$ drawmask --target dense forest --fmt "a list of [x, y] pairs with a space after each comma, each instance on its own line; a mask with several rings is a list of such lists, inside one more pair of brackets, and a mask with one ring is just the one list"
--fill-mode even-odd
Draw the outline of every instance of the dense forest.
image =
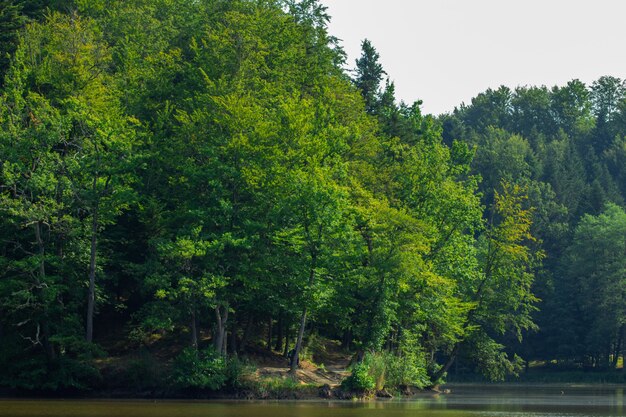
[[357, 65], [349, 64], [338, 40], [328, 33], [326, 9], [316, 0], [0, 0], [0, 368], [0, 387], [33, 390], [91, 389], [103, 385], [102, 364], [167, 344], [173, 357], [127, 362], [127, 381], [151, 379], [158, 367], [169, 371], [164, 380], [181, 386], [218, 389], [228, 383], [251, 348], [259, 347], [289, 356], [292, 371], [318, 339], [333, 340], [356, 358], [350, 383], [365, 387], [374, 364], [387, 368], [388, 384], [428, 387], [441, 382], [451, 373], [479, 373], [496, 380], [520, 373], [532, 362], [566, 369], [603, 370], [622, 368], [626, 339], [626, 83], [609, 75], [587, 85], [575, 79], [563, 86], [490, 89], [441, 117], [421, 114], [420, 104], [399, 103], [375, 47], [365, 39]]

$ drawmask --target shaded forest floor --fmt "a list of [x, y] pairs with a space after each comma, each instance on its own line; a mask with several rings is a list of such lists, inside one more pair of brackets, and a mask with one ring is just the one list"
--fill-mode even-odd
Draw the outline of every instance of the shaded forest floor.
[[[337, 387], [350, 373], [348, 369], [352, 357], [350, 353], [343, 352], [338, 343], [326, 340], [319, 344], [322, 349], [318, 350], [308, 359], [304, 359], [300, 362], [300, 366], [296, 374], [296, 379], [299, 383], [318, 386], [328, 385], [331, 387]], [[265, 350], [256, 349], [253, 353], [248, 355], [248, 358], [257, 365], [256, 375], [259, 379], [268, 378], [287, 378], [289, 374], [288, 360], [283, 355]]]
[[[99, 343], [107, 354], [94, 361], [102, 376], [103, 381], [102, 396], [127, 397], [159, 395], [168, 389], [169, 384], [166, 376], [171, 373], [174, 358], [180, 354], [183, 346], [188, 345], [188, 334], [153, 335], [141, 344], [131, 342], [123, 329], [110, 329], [106, 339]], [[280, 397], [298, 391], [298, 398], [318, 397], [318, 388], [325, 386], [336, 389], [346, 377], [350, 375], [349, 367], [353, 354], [343, 350], [338, 342], [326, 339], [318, 338], [313, 345], [303, 352], [303, 358], [294, 378], [289, 373], [288, 359], [278, 352], [269, 350], [258, 342], [248, 346], [237, 355], [252, 370], [245, 378], [255, 386], [268, 388], [273, 391], [272, 397]], [[211, 343], [209, 337], [200, 337], [200, 348], [210, 347]], [[245, 395], [259, 396], [243, 392], [238, 394]]]

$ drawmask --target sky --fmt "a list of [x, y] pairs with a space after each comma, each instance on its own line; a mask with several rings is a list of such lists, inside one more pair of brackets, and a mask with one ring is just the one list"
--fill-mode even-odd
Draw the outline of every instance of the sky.
[[409, 103], [422, 99], [424, 113], [439, 114], [451, 111], [463, 102], [470, 103], [472, 97], [489, 88], [540, 85], [564, 85], [570, 80], [577, 78], [589, 85], [604, 74], [626, 79], [626, 0], [330, 0], [321, 0], [331, 18], [328, 32], [339, 38], [348, 56], [347, 66], [353, 69], [360, 54], [361, 41], [365, 38], [370, 40], [380, 55], [380, 61], [391, 80], [395, 82], [397, 98]]

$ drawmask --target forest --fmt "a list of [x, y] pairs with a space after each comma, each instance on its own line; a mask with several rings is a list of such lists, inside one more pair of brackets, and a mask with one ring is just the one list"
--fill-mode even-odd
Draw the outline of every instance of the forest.
[[93, 390], [113, 382], [106, 365], [119, 361], [116, 384], [150, 383], [211, 390], [238, 388], [248, 352], [264, 349], [289, 358], [292, 373], [321, 340], [331, 341], [355, 358], [346, 385], [371, 389], [378, 368], [386, 369], [387, 386], [433, 387], [454, 374], [479, 374], [492, 381], [525, 373], [531, 366], [588, 372], [622, 370], [626, 341], [626, 82], [608, 74], [588, 85], [575, 79], [564, 85], [489, 89], [444, 115], [422, 115], [420, 100], [410, 104], [396, 100], [392, 74], [386, 74], [374, 45], [364, 39], [360, 59], [349, 63], [338, 39], [329, 34], [327, 9], [315, 0], [0, 0], [0, 389], [55, 392]]

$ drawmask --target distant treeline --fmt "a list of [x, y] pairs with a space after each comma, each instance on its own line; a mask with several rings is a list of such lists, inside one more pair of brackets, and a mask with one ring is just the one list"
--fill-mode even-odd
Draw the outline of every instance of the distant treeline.
[[201, 374], [201, 358], [236, 355], [257, 344], [290, 355], [292, 369], [313, 333], [339, 342], [358, 359], [377, 355], [395, 369], [399, 384], [424, 386], [439, 383], [457, 359], [460, 368], [498, 379], [521, 371], [524, 359], [557, 360], [572, 367], [614, 368], [625, 344], [626, 216], [623, 209], [626, 190], [626, 107], [624, 82], [605, 76], [588, 87], [576, 80], [563, 87], [488, 90], [453, 112], [439, 117], [421, 115], [420, 104], [398, 103], [375, 48], [366, 40], [355, 70], [347, 74], [344, 51], [327, 31], [328, 14], [316, 0], [134, 0], [0, 1], [0, 47], [3, 77], [0, 101], [0, 387], [53, 390], [94, 388], [100, 383], [97, 363], [115, 344], [138, 349], [173, 335], [186, 342], [177, 347], [191, 375]]
[[[522, 344], [514, 348], [528, 360], [555, 361], [563, 368], [614, 369], [626, 348], [626, 216], [624, 209], [626, 198], [626, 83], [618, 77], [604, 76], [588, 86], [576, 79], [561, 87], [518, 87], [513, 91], [505, 87], [480, 93], [469, 105], [462, 105], [451, 113], [440, 117], [445, 143], [459, 137], [476, 149], [471, 171], [482, 177], [479, 187], [483, 203], [487, 204], [502, 179], [524, 186], [528, 190], [529, 203], [533, 208], [532, 234], [546, 255], [541, 268], [537, 270], [532, 292], [541, 300], [532, 316], [539, 328], [538, 332], [531, 332]], [[514, 344], [503, 342], [513, 349]]]

